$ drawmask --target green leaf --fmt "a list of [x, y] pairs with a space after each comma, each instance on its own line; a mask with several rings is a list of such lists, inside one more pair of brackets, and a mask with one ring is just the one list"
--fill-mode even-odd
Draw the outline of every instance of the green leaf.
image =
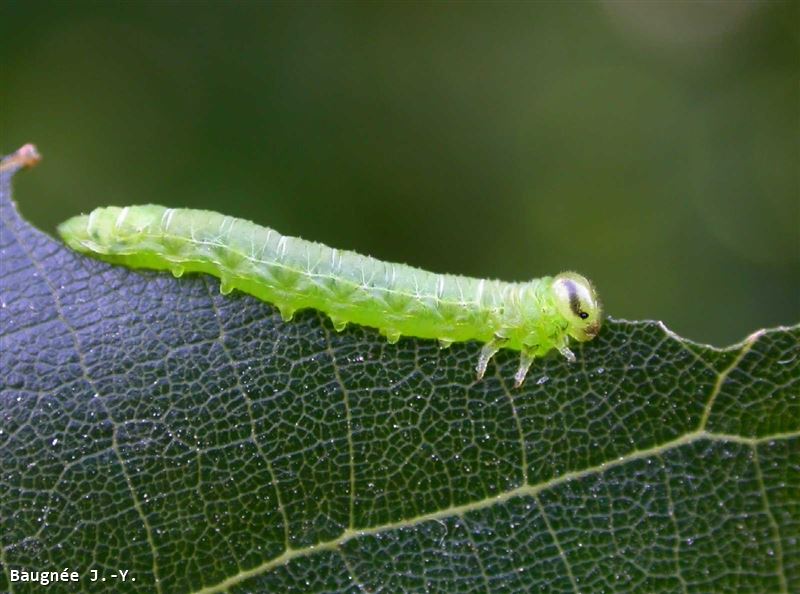
[[[538, 361], [521, 390], [511, 388], [517, 356], [501, 352], [481, 382], [472, 371], [480, 345], [466, 343], [441, 351], [434, 341], [404, 339], [392, 346], [370, 329], [354, 327], [337, 334], [327, 320], [311, 310], [284, 324], [271, 306], [244, 295], [219, 296], [217, 279], [130, 271], [77, 255], [22, 221], [11, 202], [9, 184], [18, 162], [4, 163], [0, 188], [0, 591], [39, 592], [40, 585], [10, 581], [14, 571], [78, 571], [79, 584], [51, 583], [49, 592], [199, 592], [800, 592], [800, 326], [758, 332], [739, 345], [722, 350], [681, 340], [659, 323], [609, 320], [598, 339], [575, 350], [579, 361], [571, 366], [557, 356]], [[92, 569], [108, 581], [92, 583]]]

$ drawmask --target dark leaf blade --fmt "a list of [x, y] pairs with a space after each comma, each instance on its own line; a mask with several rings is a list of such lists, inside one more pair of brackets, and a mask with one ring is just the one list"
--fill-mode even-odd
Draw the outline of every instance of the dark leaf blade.
[[[554, 356], [537, 363], [521, 390], [511, 387], [517, 357], [501, 353], [480, 383], [473, 378], [478, 345], [462, 343], [441, 351], [434, 341], [404, 339], [392, 346], [370, 329], [351, 327], [341, 334], [313, 311], [284, 324], [274, 308], [244, 295], [219, 296], [217, 279], [130, 271], [76, 255], [22, 221], [10, 200], [10, 169], [0, 179], [0, 449], [0, 591], [35, 592], [36, 584], [9, 583], [12, 570], [80, 571], [80, 585], [51, 584], [51, 591], [212, 592], [392, 592], [647, 591], [788, 592], [800, 590], [800, 453], [800, 327], [766, 331], [731, 349], [719, 350], [683, 341], [657, 324], [610, 321], [597, 340], [578, 350], [574, 366]], [[107, 582], [90, 583], [91, 568], [106, 574]], [[126, 583], [108, 575], [128, 569]]]

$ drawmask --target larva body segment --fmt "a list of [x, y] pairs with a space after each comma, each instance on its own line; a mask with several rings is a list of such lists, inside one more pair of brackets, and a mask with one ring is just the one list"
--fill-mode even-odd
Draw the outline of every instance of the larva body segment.
[[518, 386], [522, 382], [533, 359], [555, 348], [572, 360], [567, 344], [569, 337], [587, 341], [597, 335], [601, 320], [600, 307], [591, 284], [578, 274], [568, 273], [518, 283], [436, 274], [402, 264], [388, 263], [366, 256], [283, 235], [271, 229], [214, 212], [144, 205], [140, 206], [99, 208], [88, 215], [77, 216], [59, 225], [59, 232], [70, 248], [113, 262], [136, 268], [167, 269], [179, 276], [186, 272], [204, 272], [221, 278], [220, 290], [225, 294], [236, 288], [277, 306], [286, 321], [299, 309], [312, 308], [328, 313], [338, 331], [350, 322], [379, 329], [393, 343], [402, 335], [439, 340], [444, 346], [457, 341], [477, 340], [485, 344], [476, 370], [481, 378], [491, 357], [502, 347], [522, 351], [520, 367], [515, 377]]

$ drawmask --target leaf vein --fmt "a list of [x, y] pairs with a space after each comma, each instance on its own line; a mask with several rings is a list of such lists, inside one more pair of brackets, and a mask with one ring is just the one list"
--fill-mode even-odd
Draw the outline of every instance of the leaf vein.
[[[59, 318], [67, 330], [79, 361], [81, 373], [86, 381], [91, 387], [94, 393], [99, 393], [86, 364], [81, 344], [76, 331], [65, 315], [63, 306], [58, 292], [53, 285], [45, 268], [41, 266], [23, 240], [14, 230], [10, 229], [21, 249], [29, 260], [32, 266], [36, 268], [52, 297], [54, 306]], [[125, 465], [118, 446], [117, 436], [118, 426], [106, 409], [106, 413], [113, 423], [112, 442], [112, 448], [118, 460], [129, 491], [131, 495], [134, 508], [143, 524], [152, 558], [152, 571], [157, 593], [162, 594], [162, 588], [158, 568], [156, 548], [153, 541], [151, 528], [142, 508]]]
[[284, 538], [284, 550], [288, 550], [290, 546], [289, 533], [289, 522], [287, 513], [283, 503], [276, 475], [269, 457], [265, 453], [258, 437], [253, 412], [252, 402], [246, 389], [241, 380], [241, 375], [236, 367], [235, 359], [225, 344], [225, 330], [217, 304], [211, 293], [208, 283], [205, 283], [215, 313], [214, 318], [218, 321], [219, 331], [219, 343], [230, 363], [231, 369], [236, 379], [236, 384], [244, 398], [251, 432], [251, 438], [259, 454], [265, 463], [275, 492], [278, 510], [282, 518]]
[[333, 349], [329, 331], [323, 323], [326, 346], [326, 350], [332, 361], [332, 365], [336, 381], [342, 392], [343, 401], [345, 412], [347, 441], [348, 445], [349, 469], [349, 500], [348, 523], [349, 528], [353, 530], [355, 523], [355, 467], [353, 437], [352, 420], [349, 393], [339, 370], [339, 366]]
[[444, 519], [497, 505], [518, 497], [531, 497], [571, 481], [602, 473], [633, 461], [643, 459], [703, 440], [715, 442], [731, 442], [755, 445], [770, 441], [800, 437], [800, 431], [772, 435], [756, 438], [718, 434], [697, 430], [650, 448], [635, 450], [626, 455], [585, 469], [568, 472], [538, 484], [521, 486], [492, 497], [469, 503], [446, 508], [418, 516], [363, 529], [354, 530], [346, 529], [336, 538], [305, 547], [289, 550], [278, 556], [223, 580], [216, 584], [197, 590], [192, 594], [217, 594], [249, 578], [255, 577], [287, 564], [295, 559], [306, 557], [321, 551], [330, 551], [355, 538], [376, 535], [392, 530], [411, 527], [427, 522]]
[[775, 547], [776, 567], [781, 589], [781, 593], [788, 594], [788, 588], [783, 559], [783, 550], [779, 526], [771, 509], [764, 481], [757, 446], [752, 446], [754, 467], [764, 507], [769, 523]]
[[730, 373], [736, 369], [742, 360], [763, 333], [755, 333], [748, 338], [740, 351], [733, 360], [730, 365], [719, 374], [706, 403], [698, 428], [699, 432], [705, 430], [716, 399]]
[[540, 511], [541, 516], [557, 550], [558, 550], [559, 556], [565, 568], [573, 589], [576, 594], [580, 594], [580, 590], [577, 584], [572, 568], [562, 547], [559, 539], [556, 533], [553, 529], [546, 512], [537, 493], [533, 497], [536, 504]]

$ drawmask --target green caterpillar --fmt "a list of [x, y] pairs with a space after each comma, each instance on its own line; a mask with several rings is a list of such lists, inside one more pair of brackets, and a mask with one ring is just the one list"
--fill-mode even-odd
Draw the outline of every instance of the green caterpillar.
[[178, 278], [185, 272], [204, 272], [221, 278], [220, 292], [227, 295], [235, 288], [277, 306], [286, 322], [300, 309], [313, 308], [328, 314], [338, 332], [351, 322], [379, 329], [392, 344], [403, 335], [438, 340], [444, 348], [456, 341], [478, 340], [484, 343], [475, 371], [481, 379], [491, 358], [502, 347], [522, 352], [514, 384], [521, 385], [533, 360], [555, 348], [571, 362], [576, 358], [568, 347], [569, 338], [588, 342], [600, 332], [602, 313], [593, 285], [580, 274], [569, 272], [520, 283], [437, 274], [282, 235], [248, 221], [208, 211], [167, 208], [155, 205], [98, 208], [88, 215], [74, 217], [61, 224], [57, 230], [71, 249], [134, 268], [169, 269]]

